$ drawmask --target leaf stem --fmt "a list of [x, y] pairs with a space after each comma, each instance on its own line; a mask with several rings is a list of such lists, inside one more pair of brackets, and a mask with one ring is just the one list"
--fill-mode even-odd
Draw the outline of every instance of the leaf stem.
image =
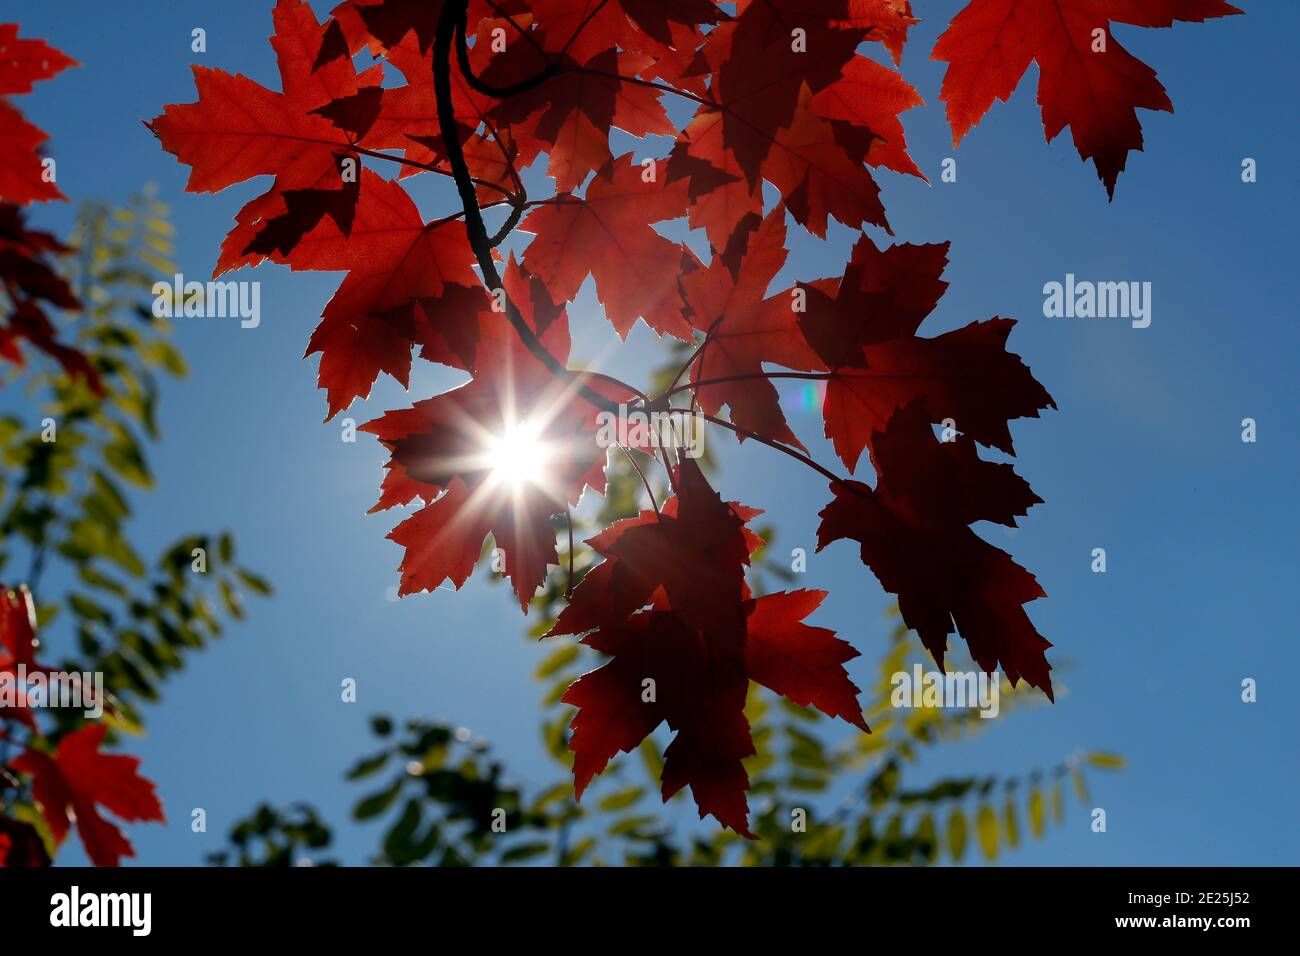
[[657, 515], [662, 519], [660, 509], [653, 491], [643, 471], [627, 447], [620, 443], [617, 445], [624, 453], [632, 467], [640, 478], [649, 497], [652, 506]]
[[572, 510], [566, 501], [565, 508], [568, 544], [568, 575], [565, 596], [566, 600], [571, 599], [574, 586], [574, 542]]
[[655, 400], [661, 401], [681, 392], [707, 386], [733, 382], [778, 379], [794, 379], [820, 381], [826, 381], [842, 379], [897, 380], [943, 379], [945, 376], [934, 375], [880, 374], [868, 372], [786, 372], [763, 372], [752, 374], [741, 374], [724, 376], [692, 382], [679, 386], [675, 384]]
[[[784, 444], [768, 439], [725, 420], [703, 413], [699, 413], [706, 421], [732, 431], [737, 434], [756, 441], [781, 452], [801, 462], [827, 478], [833, 483], [851, 489], [855, 487], [847, 479], [837, 475], [808, 456]], [[687, 409], [671, 409], [671, 411], [687, 412]]]

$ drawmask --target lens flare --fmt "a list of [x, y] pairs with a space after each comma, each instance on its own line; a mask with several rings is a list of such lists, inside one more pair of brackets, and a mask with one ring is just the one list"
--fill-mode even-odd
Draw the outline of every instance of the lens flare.
[[491, 469], [491, 478], [495, 482], [517, 488], [527, 484], [541, 484], [545, 477], [546, 466], [550, 457], [549, 450], [540, 437], [540, 429], [525, 422], [508, 427], [504, 433], [491, 439], [489, 444], [488, 458]]

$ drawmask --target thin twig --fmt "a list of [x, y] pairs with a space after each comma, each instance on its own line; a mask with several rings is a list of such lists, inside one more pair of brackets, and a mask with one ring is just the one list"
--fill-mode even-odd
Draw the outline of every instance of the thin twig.
[[[442, 169], [435, 165], [388, 154], [383, 152], [346, 143], [345, 148], [376, 159], [382, 159], [445, 176], [454, 177], [454, 173], [448, 170]], [[475, 185], [492, 189], [511, 199], [512, 194], [500, 185], [489, 181], [471, 177], [471, 182]], [[327, 145], [335, 145], [326, 141], [309, 139], [301, 137], [285, 137], [321, 143]]]
[[507, 21], [537, 52], [545, 58], [549, 54], [537, 42], [530, 31], [521, 26], [512, 15], [493, 0], [486, 0], [487, 4], [501, 17]]
[[566, 501], [565, 511], [566, 515], [568, 546], [568, 577], [565, 595], [566, 601], [572, 597], [574, 585], [574, 546], [573, 519], [570, 507]]
[[707, 331], [704, 339], [691, 354], [675, 376], [668, 390], [659, 397], [664, 400], [681, 389], [676, 388], [684, 375], [689, 370], [691, 366], [701, 355], [708, 344], [713, 333], [726, 316], [721, 316], [715, 320]]
[[469, 59], [465, 23], [463, 19], [456, 30], [456, 50], [459, 67], [462, 75], [470, 87], [481, 94], [498, 99], [502, 99], [531, 90], [541, 85], [557, 71], [554, 63], [548, 62], [538, 74], [508, 86], [498, 87], [483, 81], [473, 72]]
[[564, 57], [577, 38], [594, 18], [606, 5], [609, 0], [602, 0], [591, 10], [590, 10], [563, 46], [560, 52], [559, 56]]
[[631, 465], [641, 480], [650, 499], [653, 509], [662, 521], [661, 512], [653, 491], [644, 473], [632, 455], [630, 450], [620, 442], [617, 446], [622, 450]]
[[661, 395], [658, 400], [663, 400], [681, 392], [707, 386], [732, 382], [777, 379], [792, 379], [822, 381], [842, 379], [867, 380], [919, 380], [952, 378], [954, 376], [944, 376], [932, 374], [880, 374], [868, 372], [861, 373], [838, 371], [834, 372], [766, 372], [731, 375], [697, 381], [673, 388]]
[[[699, 413], [705, 420], [775, 449], [801, 462], [821, 474], [835, 484], [843, 486], [852, 490], [855, 484], [829, 470], [810, 457], [784, 444], [768, 439], [725, 420], [705, 414]], [[674, 409], [670, 411], [688, 411], [683, 409]]]
[[521, 218], [524, 210], [523, 204], [514, 204], [509, 215], [497, 232], [489, 241], [493, 248], [499, 246], [517, 225]]

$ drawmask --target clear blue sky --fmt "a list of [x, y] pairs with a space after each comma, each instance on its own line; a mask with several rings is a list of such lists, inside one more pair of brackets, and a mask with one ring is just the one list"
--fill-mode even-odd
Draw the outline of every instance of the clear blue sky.
[[[1045, 500], [1013, 536], [998, 527], [984, 532], [1037, 574], [1050, 596], [1029, 607], [1071, 691], [1055, 705], [1011, 716], [978, 739], [931, 753], [920, 777], [1049, 766], [1077, 747], [1120, 752], [1131, 762], [1125, 772], [1095, 776], [1094, 802], [1108, 810], [1108, 833], [1091, 834], [1084, 810], [1070, 805], [1066, 825], [1009, 859], [1026, 864], [1300, 863], [1294, 806], [1298, 780], [1294, 684], [1300, 663], [1293, 606], [1298, 567], [1295, 237], [1296, 71], [1291, 39], [1300, 31], [1300, 10], [1291, 2], [1243, 0], [1248, 16], [1161, 31], [1116, 27], [1121, 42], [1158, 70], [1178, 113], [1141, 113], [1148, 151], [1132, 155], [1112, 203], [1064, 134], [1047, 147], [1034, 101], [1034, 68], [1009, 105], [999, 104], [954, 154], [938, 98], [942, 69], [927, 54], [958, 2], [926, 0], [902, 64], [928, 105], [904, 115], [910, 149], [935, 186], [883, 172], [879, 178], [898, 241], [953, 241], [948, 294], [924, 329], [930, 335], [999, 313], [1022, 319], [1010, 341], [1056, 398], [1060, 411], [1013, 427], [1022, 472]], [[147, 551], [183, 530], [234, 528], [245, 562], [273, 578], [279, 593], [168, 686], [135, 750], [164, 797], [171, 824], [130, 828], [143, 863], [195, 864], [256, 801], [309, 799], [340, 823], [358, 793], [340, 775], [370, 745], [364, 717], [373, 712], [452, 719], [489, 738], [521, 781], [550, 782], [554, 772], [538, 736], [538, 686], [528, 677], [541, 651], [524, 643], [517, 606], [477, 578], [466, 589], [388, 601], [400, 552], [384, 538], [393, 518], [368, 515], [384, 455], [369, 439], [343, 445], [315, 385], [315, 361], [301, 358], [308, 336], [339, 277], [265, 267], [248, 277], [262, 281], [261, 328], [201, 320], [177, 323], [194, 374], [165, 393], [157, 492], [146, 498], [135, 531]], [[150, 180], [172, 206], [179, 231], [179, 264], [188, 277], [206, 278], [235, 211], [266, 184], [245, 184], [213, 197], [182, 194], [186, 173], [139, 122], [195, 95], [189, 63], [220, 67], [277, 88], [269, 2], [104, 4], [69, 2], [9, 5], [4, 15], [83, 62], [22, 100], [22, 108], [51, 134], [62, 189], [72, 197], [121, 200]], [[724, 455], [723, 493], [769, 511], [786, 547], [811, 546], [825, 484], [793, 463], [749, 448]], [[832, 591], [817, 619], [863, 651], [861, 675], [884, 647], [886, 597], [847, 543], [812, 559], [805, 583]], [[1154, 321], [1145, 331], [1117, 322], [1043, 318], [1041, 287], [1065, 276], [1152, 282]], [[800, 241], [781, 280], [839, 274], [854, 234], [834, 225], [827, 241]], [[575, 311], [587, 356], [608, 344], [586, 289]], [[409, 400], [387, 379], [353, 416], [359, 421]], [[792, 425], [820, 458], [831, 459], [814, 412], [792, 411]], [[443, 388], [451, 380], [427, 363], [412, 377], [414, 399]], [[343, 856], [360, 862], [377, 833], [343, 827]], [[418, 196], [427, 214], [449, 208], [450, 196], [427, 189]], [[63, 229], [69, 209], [39, 208], [36, 222]], [[208, 809], [209, 834], [189, 834], [189, 808]], [[361, 703], [340, 704], [339, 681], [357, 677]], [[1239, 423], [1247, 415], [1259, 421], [1259, 443], [1242, 444]], [[958, 183], [938, 183], [941, 161], [957, 156]], [[1109, 573], [1089, 572], [1092, 548], [1107, 548]], [[1258, 680], [1259, 703], [1240, 703], [1240, 681]], [[190, 30], [207, 29], [208, 53], [190, 53]], [[1240, 182], [1242, 158], [1258, 160], [1259, 182]]]

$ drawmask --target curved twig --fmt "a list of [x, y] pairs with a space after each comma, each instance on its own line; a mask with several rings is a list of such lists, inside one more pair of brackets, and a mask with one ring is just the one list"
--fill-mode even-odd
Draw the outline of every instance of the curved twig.
[[[445, 5], [439, 19], [434, 44], [433, 73], [437, 110], [443, 144], [464, 211], [468, 238], [481, 271], [483, 281], [489, 290], [503, 289], [502, 280], [492, 256], [493, 244], [488, 236], [457, 128], [451, 84], [451, 51], [458, 30], [463, 30], [466, 14], [466, 0], [455, 0]], [[524, 345], [552, 374], [574, 384], [587, 400], [601, 410], [618, 411], [618, 404], [587, 385], [582, 375], [576, 374], [549, 352], [523, 318], [517, 307], [507, 294], [505, 298], [506, 315]]]
[[478, 93], [498, 99], [502, 99], [534, 89], [539, 86], [557, 72], [558, 66], [553, 62], [548, 62], [539, 73], [520, 82], [503, 87], [494, 86], [484, 81], [474, 73], [469, 61], [465, 22], [462, 18], [456, 29], [455, 43], [459, 69], [466, 82]]

